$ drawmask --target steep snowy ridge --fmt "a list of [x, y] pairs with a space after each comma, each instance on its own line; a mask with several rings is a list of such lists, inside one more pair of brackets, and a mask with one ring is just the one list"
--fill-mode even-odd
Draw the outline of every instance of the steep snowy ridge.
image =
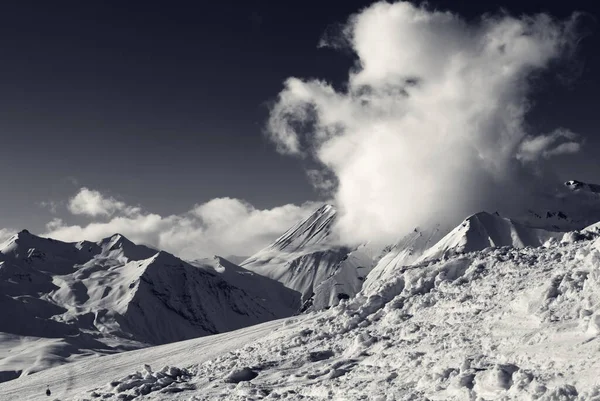
[[[23, 230], [4, 243], [0, 250], [0, 380], [7, 380], [91, 355], [111, 353], [232, 330], [293, 314], [299, 305], [299, 294], [267, 278], [259, 277], [222, 259], [219, 264], [228, 266], [227, 272], [194, 266], [167, 253], [135, 244], [119, 233], [95, 243], [91, 242], [66, 243], [33, 235]], [[255, 279], [245, 280], [235, 277], [244, 275], [244, 271]], [[265, 292], [260, 294], [258, 284]]]
[[97, 245], [101, 248], [101, 253], [104, 258], [107, 258], [121, 260], [140, 260], [149, 258], [154, 255], [159, 251], [146, 246], [135, 244], [122, 235], [117, 233], [100, 241]]
[[100, 247], [96, 243], [86, 242], [79, 243], [79, 247], [72, 243], [66, 243], [47, 238], [38, 237], [30, 233], [26, 230], [22, 230], [0, 245], [0, 261], [5, 261], [15, 263], [24, 263], [37, 269], [43, 271], [56, 274], [66, 274], [74, 271], [74, 264], [84, 263], [89, 260], [100, 251]]
[[318, 209], [306, 219], [290, 229], [276, 240], [269, 248], [274, 250], [292, 252], [305, 248], [325, 243], [331, 233], [331, 229], [336, 215], [336, 211], [334, 207], [326, 204]]
[[335, 222], [336, 210], [332, 205], [324, 205], [307, 218], [290, 229], [269, 246], [244, 261], [241, 266], [256, 273], [278, 281], [301, 294], [302, 311], [326, 308], [337, 304], [342, 299], [354, 296], [362, 286], [362, 282], [372, 267], [373, 263], [371, 253], [361, 249], [351, 249], [337, 244], [332, 236], [332, 229]]
[[502, 247], [507, 246], [519, 248], [528, 246], [533, 247], [539, 247], [551, 238], [559, 239], [563, 236], [564, 232], [552, 231], [528, 227], [506, 218], [484, 212], [480, 212], [469, 217], [456, 227], [448, 232], [437, 226], [427, 230], [417, 229], [405, 236], [380, 259], [367, 278], [363, 287], [364, 291], [372, 293], [378, 285], [393, 276], [398, 269], [428, 260], [445, 258], [457, 254], [478, 251], [491, 247]]
[[126, 310], [117, 321], [124, 332], [131, 334], [134, 339], [153, 344], [160, 344], [228, 331], [281, 317], [271, 312], [265, 304], [241, 289], [227, 282], [218, 274], [199, 269], [166, 252], [161, 251], [147, 260], [140, 261], [137, 267], [141, 272], [138, 278], [130, 284], [134, 292]]

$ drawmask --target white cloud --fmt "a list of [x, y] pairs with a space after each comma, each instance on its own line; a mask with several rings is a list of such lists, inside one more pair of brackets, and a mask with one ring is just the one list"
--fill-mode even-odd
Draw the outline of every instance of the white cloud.
[[[179, 215], [162, 216], [135, 208], [136, 213], [128, 213], [133, 208], [120, 202], [118, 207], [113, 207], [109, 212], [117, 214], [107, 221], [96, 221], [83, 226], [66, 224], [60, 219], [55, 219], [47, 224], [45, 236], [65, 241], [98, 240], [118, 232], [135, 242], [149, 245], [188, 259], [211, 256], [217, 254], [224, 256], [232, 255], [249, 256], [271, 242], [293, 225], [313, 212], [319, 206], [313, 203], [308, 203], [298, 206], [289, 204], [271, 209], [257, 209], [248, 203], [238, 199], [226, 198], [217, 198], [203, 204], [194, 206], [189, 212]], [[95, 194], [94, 199], [110, 200], [99, 192], [84, 189]], [[102, 208], [88, 208], [88, 213]], [[96, 216], [107, 216], [103, 213], [96, 213]], [[96, 202], [106, 206], [107, 202]]]
[[85, 215], [93, 217], [102, 216], [110, 216], [118, 212], [123, 212], [129, 215], [133, 215], [140, 212], [140, 208], [128, 206], [123, 202], [119, 201], [112, 197], [103, 195], [98, 191], [82, 187], [76, 195], [69, 200], [68, 207], [69, 211], [76, 215]]
[[[357, 67], [350, 71], [346, 89], [338, 91], [325, 81], [289, 78], [270, 113], [268, 132], [281, 152], [303, 156], [311, 156], [333, 173], [337, 180], [335, 198], [340, 214], [338, 229], [343, 240], [349, 243], [378, 240], [389, 243], [416, 226], [440, 223], [452, 226], [469, 214], [482, 210], [511, 209], [529, 196], [528, 168], [517, 159], [526, 142], [539, 140], [528, 132], [524, 119], [530, 105], [531, 73], [545, 68], [568, 52], [576, 38], [572, 34], [575, 17], [567, 21], [558, 21], [544, 14], [515, 18], [508, 15], [489, 16], [470, 23], [451, 13], [434, 11], [405, 2], [379, 2], [351, 17], [341, 32], [342, 38], [325, 39], [324, 44], [336, 47], [346, 44], [358, 57]], [[577, 151], [577, 141], [551, 148], [542, 145], [542, 157]]]
[[52, 214], [56, 214], [60, 205], [60, 203], [55, 201], [49, 200], [51, 201], [43, 201], [39, 202], [39, 205], [40, 207], [48, 209]]
[[549, 134], [532, 137], [526, 137], [521, 144], [517, 156], [518, 159], [526, 162], [538, 161], [542, 158], [547, 159], [554, 156], [567, 154], [571, 154], [579, 152], [581, 147], [581, 143], [576, 141], [579, 139], [578, 135], [569, 130], [563, 128], [559, 128]]

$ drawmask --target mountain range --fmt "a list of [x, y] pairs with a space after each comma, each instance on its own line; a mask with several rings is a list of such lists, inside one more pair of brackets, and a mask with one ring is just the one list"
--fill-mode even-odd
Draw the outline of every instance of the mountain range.
[[[87, 357], [115, 353], [230, 331], [284, 317], [333, 308], [361, 294], [379, 292], [382, 284], [393, 280], [399, 270], [407, 266], [430, 263], [492, 248], [507, 247], [519, 248], [536, 247], [561, 239], [567, 227], [583, 228], [589, 221], [580, 218], [574, 219], [562, 211], [529, 211], [523, 215], [536, 216], [536, 224], [528, 224], [527, 219], [510, 219], [495, 213], [480, 212], [468, 217], [452, 231], [436, 226], [415, 229], [394, 243], [382, 248], [366, 244], [355, 247], [342, 246], [335, 236], [336, 208], [331, 205], [323, 205], [306, 219], [297, 223], [268, 246], [237, 264], [222, 257], [185, 261], [169, 253], [131, 242], [122, 235], [116, 234], [96, 242], [85, 241], [69, 243], [36, 236], [23, 229], [0, 246], [0, 382]], [[584, 196], [587, 203], [598, 194], [598, 186], [569, 180], [564, 186], [577, 197]]]
[[295, 292], [275, 281], [264, 278], [220, 258], [189, 263], [166, 252], [135, 244], [119, 234], [94, 242], [67, 243], [36, 236], [25, 230], [13, 236], [0, 246], [0, 378], [6, 380], [89, 355], [106, 354], [228, 331], [278, 318], [292, 315], [299, 308], [299, 298]]

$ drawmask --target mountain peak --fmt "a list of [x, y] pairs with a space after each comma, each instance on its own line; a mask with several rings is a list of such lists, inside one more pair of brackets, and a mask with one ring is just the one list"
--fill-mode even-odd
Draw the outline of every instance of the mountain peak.
[[551, 237], [557, 237], [558, 233], [542, 229], [532, 228], [502, 217], [485, 212], [479, 212], [470, 216], [424, 253], [420, 260], [435, 259], [448, 255], [482, 250], [489, 247], [511, 246], [520, 248], [527, 246], [540, 246]]
[[133, 242], [131, 241], [123, 235], [119, 233], [116, 233], [108, 237], [106, 237], [99, 241], [98, 244], [102, 246], [105, 245], [111, 244], [111, 246], [115, 246], [118, 245], [122, 246], [124, 244], [133, 244]]
[[322, 243], [330, 235], [337, 211], [332, 205], [326, 204], [314, 211], [309, 217], [292, 227], [275, 241], [270, 247], [281, 250], [292, 251], [311, 245]]
[[158, 251], [143, 245], [138, 245], [133, 242], [120, 233], [116, 233], [101, 240], [97, 244], [102, 250], [102, 254], [109, 255], [110, 253], [112, 258], [117, 256], [113, 253], [117, 253], [129, 260], [143, 260], [155, 255]]
[[600, 194], [600, 185], [587, 183], [576, 180], [569, 180], [564, 183], [564, 186], [573, 191], [580, 192], [589, 192], [597, 194]]

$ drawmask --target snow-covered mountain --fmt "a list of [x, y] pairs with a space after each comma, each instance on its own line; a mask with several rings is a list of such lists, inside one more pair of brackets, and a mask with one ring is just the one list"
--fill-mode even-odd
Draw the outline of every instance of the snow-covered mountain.
[[596, 184], [585, 183], [580, 181], [574, 180], [570, 180], [566, 182], [565, 181], [564, 185], [571, 190], [577, 192], [586, 192], [592, 194], [600, 194], [600, 185]]
[[160, 344], [228, 331], [293, 314], [299, 306], [299, 295], [277, 282], [245, 270], [221, 258], [195, 266], [165, 252], [134, 244], [122, 235], [117, 234], [97, 242], [67, 243], [36, 236], [24, 230], [0, 245], [0, 380], [11, 379], [23, 373], [30, 373], [92, 354], [107, 354], [154, 344]]
[[[135, 244], [118, 234], [98, 242], [67, 243], [40, 238], [23, 231], [0, 247], [0, 381], [70, 362], [96, 354], [102, 355], [235, 329], [300, 312], [314, 312], [296, 316], [276, 332], [270, 332], [276, 325], [262, 326], [259, 342], [213, 360], [194, 358], [204, 365], [189, 369], [166, 368], [156, 372], [149, 368], [92, 392], [107, 399], [159, 392], [149, 399], [170, 399], [165, 394], [199, 388], [211, 399], [219, 394], [235, 400], [274, 393], [284, 398], [300, 394], [309, 400], [315, 394], [362, 397], [367, 389], [357, 383], [369, 383], [369, 395], [440, 399], [537, 399], [549, 393], [549, 400], [559, 399], [575, 385], [594, 395], [589, 378], [596, 365], [582, 363], [583, 382], [550, 381], [554, 367], [542, 364], [543, 352], [512, 358], [517, 341], [540, 337], [541, 347], [563, 347], [553, 339], [566, 330], [576, 343], [569, 342], [565, 349], [578, 349], [600, 333], [594, 311], [596, 301], [594, 272], [600, 258], [600, 223], [566, 234], [560, 231], [565, 227], [580, 227], [594, 215], [547, 212], [544, 216], [532, 211], [536, 224], [483, 212], [472, 215], [452, 230], [438, 226], [416, 229], [381, 251], [366, 244], [354, 249], [339, 245], [334, 235], [336, 210], [326, 204], [262, 250], [238, 265], [219, 257], [186, 262], [170, 254]], [[568, 182], [565, 204], [581, 198], [593, 210], [597, 203], [594, 185]], [[251, 339], [236, 339], [234, 334], [223, 338], [230, 344], [221, 351], [230, 352]], [[236, 383], [240, 380], [260, 384], [266, 393], [246, 385], [224, 387], [221, 383]], [[531, 291], [545, 290], [539, 311], [529, 312], [539, 302]], [[506, 295], [530, 303], [525, 307], [506, 303]], [[397, 375], [381, 383], [374, 378], [391, 370]], [[454, 354], [448, 354], [448, 348], [465, 360], [460, 367], [453, 367]], [[566, 365], [555, 370], [561, 377], [572, 378]], [[508, 315], [510, 328], [494, 324]], [[478, 339], [490, 337], [489, 327], [495, 328], [492, 343]], [[586, 329], [583, 337], [574, 329], [575, 322]], [[537, 319], [542, 323], [532, 327], [520, 323]], [[413, 358], [406, 346], [425, 354]], [[468, 345], [460, 339], [478, 332]], [[517, 326], [526, 332], [513, 338]], [[531, 385], [534, 380], [544, 384], [545, 389]], [[543, 305], [554, 302], [551, 313]], [[555, 318], [566, 326], [552, 326]], [[296, 380], [282, 378], [289, 371]], [[184, 368], [185, 352], [178, 357]], [[580, 260], [587, 267], [577, 271]], [[148, 362], [156, 352], [148, 350]], [[438, 376], [436, 364], [444, 367]], [[468, 303], [463, 314], [461, 304]]]
[[479, 251], [489, 247], [498, 247], [509, 246], [520, 248], [528, 246], [533, 247], [539, 247], [551, 238], [560, 238], [563, 233], [528, 227], [506, 218], [484, 212], [480, 212], [469, 217], [421, 255], [420, 260], [437, 259], [455, 254]]
[[299, 292], [303, 303], [302, 311], [326, 308], [337, 304], [342, 299], [353, 297], [360, 290], [363, 281], [372, 268], [373, 260], [373, 252], [367, 246], [351, 249], [337, 244], [332, 232], [336, 211], [332, 205], [324, 205], [307, 218], [291, 228], [270, 245], [241, 263], [244, 268], [280, 282], [286, 286]]

